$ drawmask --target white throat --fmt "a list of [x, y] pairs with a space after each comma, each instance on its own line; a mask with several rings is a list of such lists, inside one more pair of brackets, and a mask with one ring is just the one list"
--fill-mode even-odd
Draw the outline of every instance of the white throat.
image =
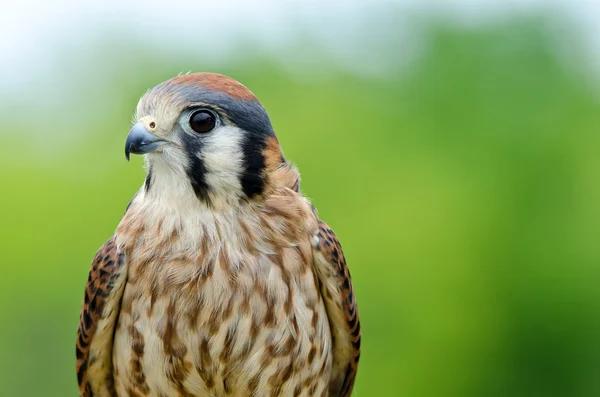
[[218, 130], [202, 138], [201, 152], [191, 154], [199, 157], [205, 169], [205, 173], [202, 177], [208, 188], [209, 203], [197, 197], [187, 172], [190, 166], [188, 155], [182, 150], [182, 146], [178, 141], [173, 145], [165, 145], [160, 152], [148, 154], [146, 160], [146, 166], [150, 175], [150, 179], [143, 192], [144, 199], [155, 201], [157, 205], [176, 209], [183, 213], [209, 208], [213, 210], [219, 210], [237, 206], [243, 194], [240, 178], [244, 171], [242, 141], [245, 132], [234, 126], [222, 126]]

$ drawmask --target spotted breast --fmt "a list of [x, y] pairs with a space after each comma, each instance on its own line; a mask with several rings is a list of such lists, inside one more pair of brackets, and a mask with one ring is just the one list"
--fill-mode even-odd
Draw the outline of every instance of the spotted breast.
[[229, 211], [193, 211], [181, 217], [144, 199], [143, 191], [135, 198], [117, 231], [117, 241], [129, 264], [128, 277], [116, 330], [113, 353], [115, 388], [119, 396], [327, 396], [332, 361], [331, 335], [326, 310], [312, 266], [312, 237], [317, 233], [318, 225], [307, 200], [287, 187], [276, 192], [259, 205], [248, 203], [247, 207]]

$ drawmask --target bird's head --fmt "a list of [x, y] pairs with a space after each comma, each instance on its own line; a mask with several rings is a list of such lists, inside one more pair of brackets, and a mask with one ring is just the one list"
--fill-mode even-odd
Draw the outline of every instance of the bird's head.
[[221, 205], [259, 197], [263, 194], [269, 183], [269, 172], [280, 168], [285, 162], [266, 111], [251, 91], [235, 80], [219, 74], [207, 73], [195, 73], [176, 77], [160, 84], [148, 91], [139, 101], [135, 118], [135, 124], [127, 136], [125, 152], [128, 159], [130, 154], [145, 154], [148, 172], [145, 185], [145, 194], [163, 198], [179, 196], [188, 199], [192, 196], [209, 206]]

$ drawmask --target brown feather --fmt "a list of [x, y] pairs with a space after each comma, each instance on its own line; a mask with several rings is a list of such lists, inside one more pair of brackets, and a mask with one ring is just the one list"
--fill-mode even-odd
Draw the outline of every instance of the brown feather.
[[334, 397], [349, 397], [352, 391], [357, 371], [360, 354], [361, 334], [360, 323], [350, 273], [339, 241], [333, 231], [323, 222], [319, 220], [319, 228], [315, 247], [315, 266], [321, 288], [321, 294], [325, 300], [333, 341], [333, 362], [329, 396]]
[[171, 84], [176, 85], [196, 85], [211, 90], [211, 91], [222, 92], [233, 98], [248, 101], [257, 101], [256, 96], [246, 87], [234, 79], [217, 73], [206, 73], [200, 72], [179, 76], [171, 80]]
[[123, 255], [119, 254], [114, 235], [100, 248], [93, 261], [87, 282], [82, 310], [81, 310], [76, 348], [77, 366], [77, 374], [80, 394], [84, 397], [115, 396], [112, 366], [112, 346], [115, 322], [118, 316], [126, 273], [123, 268]]

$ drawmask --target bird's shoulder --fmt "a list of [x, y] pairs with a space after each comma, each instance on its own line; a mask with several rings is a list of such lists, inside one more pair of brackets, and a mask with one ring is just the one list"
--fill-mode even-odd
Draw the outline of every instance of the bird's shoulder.
[[76, 348], [78, 385], [82, 396], [109, 396], [112, 391], [112, 374], [111, 357], [113, 332], [119, 310], [120, 303], [125, 283], [126, 274], [123, 255], [118, 249], [115, 236], [112, 236], [98, 251], [92, 263], [85, 289], [84, 299], [80, 315]]
[[321, 292], [326, 305], [333, 339], [333, 354], [332, 377], [329, 391], [331, 396], [342, 397], [349, 397], [352, 391], [357, 371], [360, 356], [361, 330], [357, 306], [349, 269], [339, 240], [331, 228], [324, 222], [317, 218], [318, 228], [313, 240], [314, 268], [318, 278]]

